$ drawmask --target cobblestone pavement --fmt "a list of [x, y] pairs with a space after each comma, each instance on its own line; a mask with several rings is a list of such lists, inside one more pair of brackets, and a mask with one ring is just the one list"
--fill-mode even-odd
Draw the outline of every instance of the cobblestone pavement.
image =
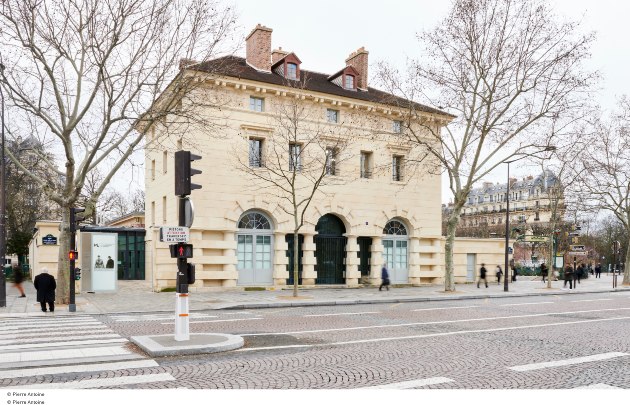
[[[54, 370], [39, 365], [25, 368], [32, 375], [7, 377], [12, 370], [0, 370], [0, 387], [35, 386], [55, 383], [54, 388], [92, 387], [107, 388], [154, 388], [255, 389], [338, 388], [503, 389], [630, 388], [630, 291], [613, 293], [559, 294], [521, 297], [471, 299], [404, 303], [378, 303], [362, 305], [275, 308], [243, 310], [206, 310], [194, 312], [191, 321], [191, 332], [217, 332], [243, 335], [247, 344], [242, 349], [221, 354], [138, 359], [156, 362], [128, 369], [123, 363], [118, 368], [106, 367], [114, 361], [101, 361], [90, 365], [94, 369]], [[142, 334], [172, 334], [174, 315], [154, 311], [150, 313], [96, 314], [90, 317], [122, 338]], [[132, 345], [124, 345], [127, 351], [138, 354]], [[9, 345], [0, 343], [0, 354]], [[12, 318], [4, 321], [18, 323], [20, 319]]]

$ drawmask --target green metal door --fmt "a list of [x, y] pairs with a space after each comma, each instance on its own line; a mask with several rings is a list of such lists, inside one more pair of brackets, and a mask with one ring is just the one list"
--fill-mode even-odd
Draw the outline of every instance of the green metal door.
[[316, 261], [315, 270], [317, 274], [316, 280], [316, 284], [341, 284], [345, 283], [345, 248], [347, 238], [342, 235], [345, 233], [345, 227], [340, 219], [330, 213], [321, 217], [315, 229], [319, 232], [314, 239], [316, 247]]

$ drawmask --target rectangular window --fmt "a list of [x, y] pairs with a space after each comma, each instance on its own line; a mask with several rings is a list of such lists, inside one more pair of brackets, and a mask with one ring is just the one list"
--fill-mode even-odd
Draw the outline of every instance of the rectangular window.
[[289, 154], [290, 152], [289, 161], [289, 171], [301, 170], [301, 144], [289, 144]]
[[331, 109], [327, 109], [327, 121], [333, 123], [338, 123], [339, 115], [339, 111], [337, 110]]
[[354, 76], [350, 75], [345, 75], [345, 86], [343, 86], [347, 89], [354, 89]]
[[336, 175], [336, 168], [337, 152], [335, 148], [328, 148], [330, 147], [326, 148], [326, 174], [329, 175]]
[[287, 78], [294, 80], [298, 79], [297, 78], [297, 65], [293, 63], [288, 63], [287, 66]]
[[360, 177], [363, 178], [371, 178], [372, 176], [372, 153], [370, 152], [361, 152], [360, 163]]
[[399, 134], [402, 132], [402, 121], [393, 121], [393, 132]]
[[155, 225], [155, 218], [156, 214], [155, 205], [155, 201], [152, 201], [151, 204], [151, 224], [152, 226]]
[[395, 181], [402, 181], [403, 179], [403, 172], [402, 174], [403, 166], [403, 157], [401, 156], [393, 156], [392, 163], [392, 179]]
[[155, 160], [152, 160], [151, 163], [151, 179], [154, 180], [155, 180], [156, 165]]
[[167, 212], [167, 197], [165, 196], [164, 195], [162, 200], [163, 216], [163, 224], [166, 224]]
[[251, 111], [262, 112], [264, 111], [264, 98], [250, 97], [250, 109]]
[[169, 152], [165, 151], [163, 153], [163, 174], [165, 174], [167, 173], [168, 159], [168, 153]]
[[262, 140], [258, 139], [249, 139], [249, 167], [262, 167]]

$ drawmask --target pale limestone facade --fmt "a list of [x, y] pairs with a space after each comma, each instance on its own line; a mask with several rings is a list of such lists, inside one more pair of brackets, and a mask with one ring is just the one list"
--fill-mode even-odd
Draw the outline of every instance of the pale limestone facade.
[[[195, 208], [195, 218], [190, 234], [195, 256], [188, 261], [196, 264], [196, 283], [190, 287], [192, 291], [218, 287], [225, 288], [257, 285], [271, 287], [286, 286], [289, 278], [287, 235], [293, 235], [293, 218], [284, 210], [289, 208], [273, 189], [261, 189], [252, 176], [239, 168], [247, 161], [251, 139], [260, 140], [264, 157], [278, 130], [278, 111], [288, 103], [297, 103], [306, 110], [306, 132], [323, 133], [318, 139], [323, 143], [345, 144], [337, 162], [334, 174], [339, 181], [325, 186], [315, 196], [305, 217], [305, 224], [299, 232], [303, 237], [301, 285], [333, 284], [351, 287], [362, 283], [379, 284], [381, 266], [387, 261], [394, 284], [438, 284], [444, 281], [444, 239], [441, 235], [441, 183], [435, 161], [426, 160], [412, 171], [402, 168], [407, 177], [396, 178], [393, 161], [398, 157], [404, 162], [424, 153], [401, 141], [395, 122], [402, 119], [405, 113], [389, 105], [358, 99], [351, 93], [344, 95], [288, 86], [263, 80], [186, 70], [182, 73], [194, 76], [199, 84], [183, 106], [202, 118], [222, 123], [217, 134], [192, 129], [180, 136], [173, 123], [168, 127], [156, 124], [147, 133], [145, 154], [146, 180], [146, 274], [156, 292], [175, 285], [176, 261], [170, 257], [168, 244], [159, 241], [159, 227], [178, 225], [177, 198], [174, 194], [174, 150], [188, 150], [203, 157], [192, 165], [204, 173], [193, 177], [193, 182], [202, 185], [202, 189], [193, 191], [191, 195]], [[329, 265], [317, 262], [318, 222], [330, 214], [339, 221], [345, 242], [342, 248], [344, 257], [339, 282], [322, 281], [317, 270]], [[500, 262], [504, 245], [495, 241], [474, 240], [458, 244], [458, 255], [479, 254], [489, 262]], [[418, 119], [437, 131], [453, 117], [437, 112], [421, 112]], [[240, 220], [251, 213], [259, 214], [269, 223], [268, 230], [239, 228]], [[260, 31], [265, 49], [264, 59], [271, 61], [270, 29], [258, 26], [247, 39], [247, 46], [255, 42], [255, 31]], [[362, 48], [347, 59], [354, 62], [362, 61], [358, 68], [367, 76], [367, 52]], [[260, 53], [249, 48], [247, 65], [264, 69]], [[371, 175], [364, 178], [361, 168], [362, 154], [369, 154]], [[466, 282], [466, 265], [456, 270], [456, 282]], [[258, 253], [253, 277], [247, 257]], [[338, 121], [331, 123], [327, 112], [331, 109], [337, 111]], [[220, 110], [204, 107], [209, 100], [221, 105]], [[252, 108], [252, 98], [261, 99], [262, 108]], [[356, 82], [369, 90], [366, 77]], [[367, 268], [360, 260], [370, 255]], [[372, 238], [369, 247], [359, 242]], [[282, 162], [289, 166], [289, 153]]]

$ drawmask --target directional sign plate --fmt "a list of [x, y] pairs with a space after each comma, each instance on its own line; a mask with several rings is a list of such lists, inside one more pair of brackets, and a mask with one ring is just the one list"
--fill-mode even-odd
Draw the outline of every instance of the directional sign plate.
[[573, 256], [587, 256], [588, 253], [586, 252], [574, 251], [570, 251], [572, 252], [568, 252], [568, 255]]
[[572, 252], [584, 252], [585, 250], [585, 246], [583, 245], [571, 245], [570, 247]]
[[549, 237], [547, 236], [541, 236], [529, 235], [525, 235], [523, 240], [526, 242], [547, 242], [549, 241]]
[[160, 241], [168, 243], [185, 243], [189, 241], [189, 228], [180, 226], [165, 226], [160, 228]]

